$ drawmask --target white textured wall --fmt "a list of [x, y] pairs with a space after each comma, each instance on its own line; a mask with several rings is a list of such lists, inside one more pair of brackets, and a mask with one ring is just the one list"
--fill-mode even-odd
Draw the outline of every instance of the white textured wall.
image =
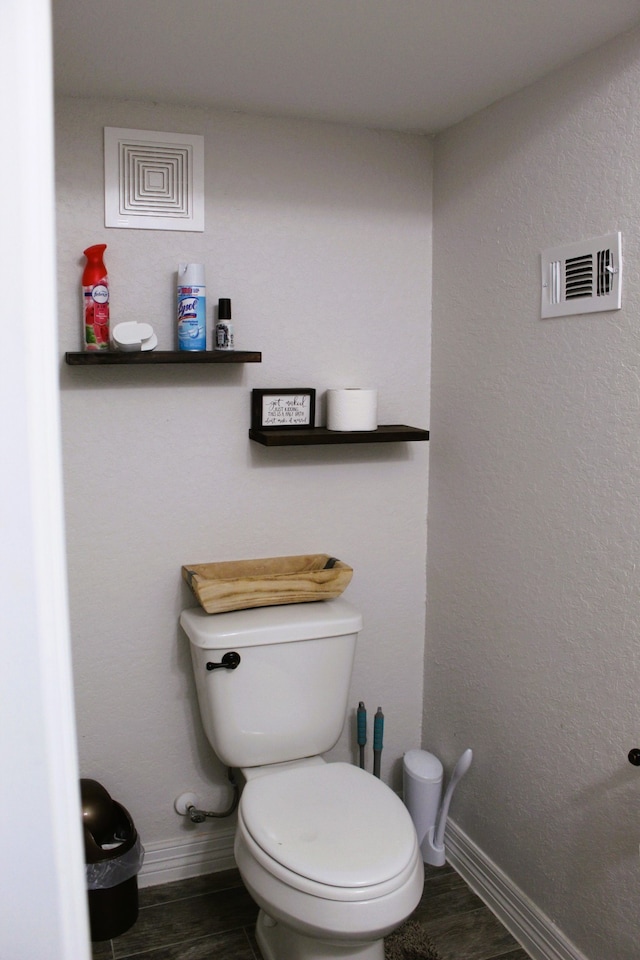
[[[60, 351], [80, 349], [79, 286], [86, 245], [106, 241], [114, 321], [137, 318], [154, 324], [162, 349], [174, 348], [174, 273], [181, 259], [206, 263], [209, 307], [221, 296], [232, 297], [237, 348], [263, 351], [261, 366], [61, 369], [69, 575], [81, 775], [100, 779], [130, 810], [146, 843], [192, 835], [192, 828], [173, 813], [173, 799], [190, 788], [211, 805], [225, 801], [224, 775], [204, 739], [196, 709], [187, 642], [176, 624], [181, 607], [194, 604], [179, 575], [182, 563], [327, 551], [349, 562], [356, 572], [345, 596], [362, 609], [365, 620], [353, 680], [352, 707], [363, 698], [372, 713], [380, 703], [387, 718], [382, 774], [398, 785], [399, 757], [420, 741], [424, 639], [426, 513], [428, 443], [268, 450], [247, 440], [251, 387], [315, 386], [320, 396], [327, 388], [352, 384], [378, 387], [380, 422], [428, 426], [431, 271], [431, 144], [422, 138], [311, 123], [286, 122], [150, 104], [67, 100], [56, 104]], [[204, 234], [105, 229], [103, 223], [102, 129], [104, 125], [204, 134], [206, 154], [206, 229]], [[352, 724], [334, 755], [351, 758]], [[220, 829], [216, 824], [198, 827], [198, 836]]]
[[[638, 641], [640, 610], [640, 111], [640, 35], [636, 31], [440, 136], [436, 141], [434, 192], [434, 301], [427, 635], [424, 746], [452, 762], [465, 746], [473, 746], [476, 760], [454, 801], [452, 813], [459, 825], [592, 960], [638, 958], [640, 772], [626, 761], [627, 751], [639, 742], [640, 659]], [[539, 320], [539, 254], [544, 247], [619, 230], [623, 231], [625, 274], [622, 311], [543, 321]]]

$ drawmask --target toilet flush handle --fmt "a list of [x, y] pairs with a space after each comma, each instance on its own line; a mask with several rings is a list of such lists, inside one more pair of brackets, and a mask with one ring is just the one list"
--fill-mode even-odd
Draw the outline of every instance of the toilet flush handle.
[[211, 671], [219, 668], [223, 668], [233, 670], [237, 668], [241, 661], [240, 655], [235, 650], [224, 654], [220, 663], [206, 662], [206, 670]]

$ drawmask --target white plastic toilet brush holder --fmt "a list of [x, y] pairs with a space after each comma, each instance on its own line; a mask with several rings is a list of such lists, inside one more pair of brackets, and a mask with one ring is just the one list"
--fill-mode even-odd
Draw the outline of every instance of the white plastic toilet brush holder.
[[[431, 863], [430, 852], [429, 834], [434, 832], [440, 806], [443, 777], [443, 767], [441, 762], [435, 755], [423, 750], [416, 749], [405, 752], [403, 763], [403, 788], [404, 802], [410, 814], [416, 830], [418, 842], [424, 862]], [[444, 849], [442, 855], [444, 864]]]
[[441, 803], [440, 802], [443, 778], [443, 767], [439, 759], [432, 754], [422, 750], [410, 750], [404, 755], [403, 772], [404, 801], [412, 818], [416, 831], [421, 852], [424, 862], [434, 866], [442, 866], [445, 862], [445, 854], [444, 835], [449, 808], [454, 789], [461, 778], [468, 771], [473, 755], [471, 749], [466, 749], [457, 762]]
[[424, 862], [434, 866], [443, 866], [446, 861], [446, 854], [444, 842], [437, 844], [435, 837], [436, 829], [434, 825], [429, 830], [422, 847], [423, 858]]

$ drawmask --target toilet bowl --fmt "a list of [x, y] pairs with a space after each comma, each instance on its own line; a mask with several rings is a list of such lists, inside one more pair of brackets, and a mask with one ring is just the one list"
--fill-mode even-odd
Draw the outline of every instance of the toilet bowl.
[[234, 854], [243, 881], [260, 908], [255, 934], [265, 960], [384, 960], [384, 937], [402, 923], [417, 906], [423, 890], [424, 868], [413, 821], [403, 803], [387, 785], [359, 767], [343, 762], [326, 763], [322, 756], [336, 744], [344, 725], [356, 642], [363, 621], [360, 613], [341, 598], [331, 600], [233, 611], [212, 616], [199, 609], [184, 610], [179, 620], [189, 638], [200, 711], [206, 735], [221, 762], [242, 771], [246, 781], [239, 804]]
[[318, 764], [317, 759], [281, 770], [262, 770], [246, 784], [239, 809], [234, 851], [237, 864], [247, 888], [262, 910], [255, 931], [265, 960], [323, 960], [327, 958], [356, 958], [360, 960], [381, 960], [384, 956], [383, 938], [394, 929], [417, 907], [423, 888], [424, 870], [412, 821], [399, 798], [379, 780], [359, 768], [345, 763]]

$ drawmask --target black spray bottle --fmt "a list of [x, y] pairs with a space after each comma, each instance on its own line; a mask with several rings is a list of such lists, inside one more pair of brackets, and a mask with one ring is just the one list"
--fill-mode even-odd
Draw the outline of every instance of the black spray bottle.
[[231, 300], [228, 298], [221, 298], [218, 302], [218, 314], [215, 329], [215, 350], [228, 350], [230, 351], [234, 349], [234, 336], [233, 325], [231, 321]]

